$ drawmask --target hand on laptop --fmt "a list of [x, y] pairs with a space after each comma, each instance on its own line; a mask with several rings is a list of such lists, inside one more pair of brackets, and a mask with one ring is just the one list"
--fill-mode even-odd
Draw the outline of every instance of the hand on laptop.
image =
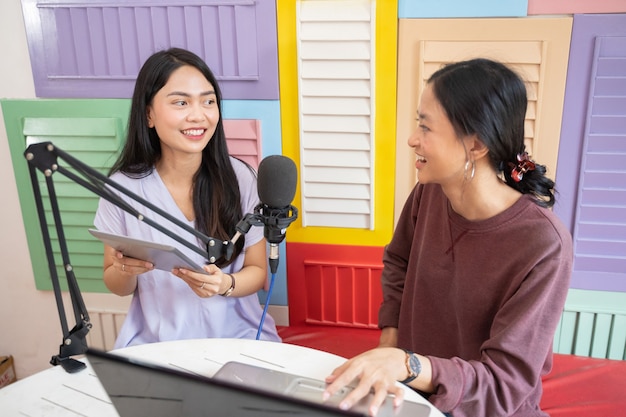
[[350, 394], [346, 396], [339, 406], [343, 409], [349, 409], [361, 399], [373, 391], [374, 397], [369, 408], [370, 415], [375, 416], [388, 395], [394, 395], [394, 407], [400, 406], [404, 398], [404, 388], [396, 381], [406, 378], [406, 368], [397, 364], [404, 364], [406, 354], [401, 349], [389, 347], [379, 347], [363, 353], [349, 360], [334, 370], [325, 380], [328, 385], [323, 395], [324, 400], [329, 398], [339, 390], [354, 381], [358, 383]]

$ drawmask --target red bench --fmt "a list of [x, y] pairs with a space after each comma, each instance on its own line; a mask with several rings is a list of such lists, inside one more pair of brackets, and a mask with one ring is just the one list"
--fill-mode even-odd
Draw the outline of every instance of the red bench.
[[572, 355], [555, 354], [552, 372], [543, 379], [544, 392], [541, 403], [542, 409], [549, 413], [551, 417], [592, 417], [609, 416], [613, 417], [626, 416], [626, 361], [620, 360], [599, 359]]

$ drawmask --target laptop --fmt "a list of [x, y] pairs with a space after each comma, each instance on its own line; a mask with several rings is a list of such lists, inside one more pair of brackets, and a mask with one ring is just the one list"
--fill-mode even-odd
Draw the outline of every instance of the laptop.
[[[205, 417], [214, 416], [224, 417], [305, 416], [317, 417], [366, 416], [367, 412], [360, 408], [342, 411], [336, 405], [340, 399], [335, 398], [326, 403], [321, 403], [320, 381], [235, 362], [226, 363], [213, 378], [192, 374], [95, 349], [89, 348], [86, 353], [86, 357], [108, 395], [120, 417], [165, 416]], [[377, 416], [402, 416], [427, 417], [431, 411], [427, 405], [405, 402], [399, 410], [392, 410], [385, 406]], [[240, 381], [240, 377], [253, 378], [256, 371], [257, 380]], [[280, 388], [281, 381], [290, 388], [286, 391]], [[273, 387], [268, 389], [270, 379]], [[311, 393], [317, 389], [317, 396]], [[304, 388], [300, 392], [297, 387]]]
[[[319, 404], [324, 404], [334, 407], [338, 407], [340, 402], [355, 388], [347, 385], [324, 402], [322, 396], [327, 384], [323, 381], [239, 362], [233, 361], [224, 364], [212, 378], [241, 385], [252, 385], [266, 391]], [[394, 409], [392, 396], [388, 396], [378, 411], [377, 417], [429, 417], [431, 408], [424, 404], [406, 401], [398, 408]], [[368, 409], [374, 395], [370, 393], [353, 406], [351, 410], [361, 415], [369, 415]]]

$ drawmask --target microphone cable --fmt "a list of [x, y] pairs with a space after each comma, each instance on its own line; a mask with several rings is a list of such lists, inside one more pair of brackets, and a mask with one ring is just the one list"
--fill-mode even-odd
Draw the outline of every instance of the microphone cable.
[[256, 340], [260, 340], [260, 336], [261, 336], [264, 323], [270, 302], [271, 294], [272, 293], [275, 279], [275, 273], [273, 272], [271, 273], [270, 284], [267, 294], [265, 304], [261, 318], [259, 326], [257, 331]]

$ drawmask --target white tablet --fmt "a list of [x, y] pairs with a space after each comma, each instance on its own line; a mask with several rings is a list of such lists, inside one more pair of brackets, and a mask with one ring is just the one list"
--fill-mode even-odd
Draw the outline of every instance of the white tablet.
[[170, 271], [175, 268], [184, 268], [206, 274], [208, 273], [198, 264], [181, 252], [175, 247], [168, 245], [117, 235], [89, 228], [89, 232], [104, 243], [112, 247], [121, 252], [126, 256], [151, 262], [153, 263], [156, 269]]

